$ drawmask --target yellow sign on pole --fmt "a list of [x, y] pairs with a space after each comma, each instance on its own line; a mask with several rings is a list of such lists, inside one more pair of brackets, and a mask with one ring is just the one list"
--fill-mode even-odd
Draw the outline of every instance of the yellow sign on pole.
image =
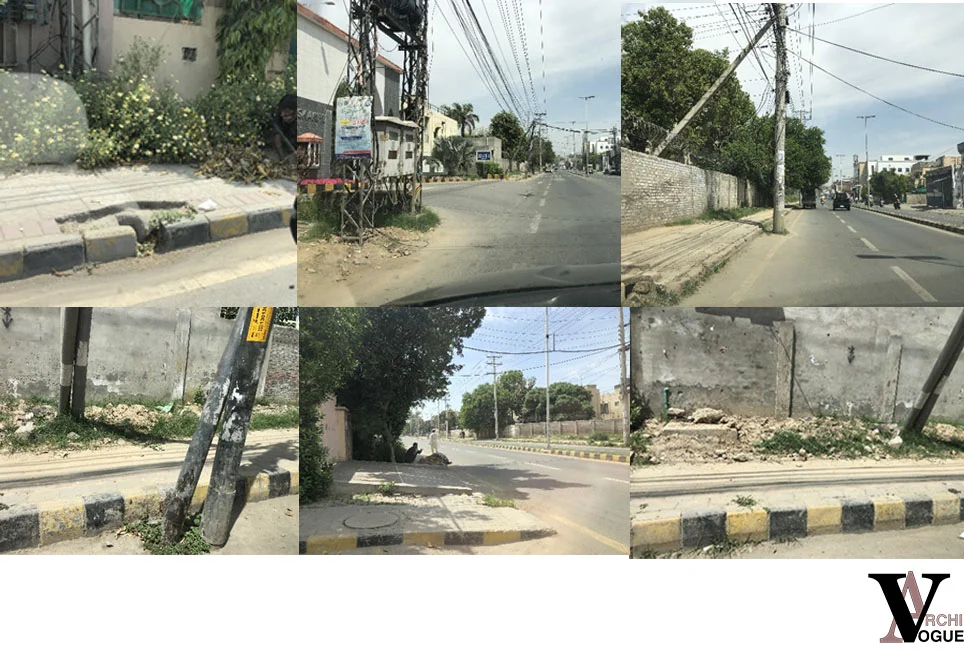
[[246, 340], [250, 342], [266, 342], [273, 313], [273, 307], [253, 307], [251, 318]]

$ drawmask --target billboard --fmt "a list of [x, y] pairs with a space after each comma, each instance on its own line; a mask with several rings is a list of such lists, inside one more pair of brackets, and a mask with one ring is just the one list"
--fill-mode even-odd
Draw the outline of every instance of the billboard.
[[334, 146], [336, 159], [372, 159], [372, 130], [371, 126], [372, 110], [372, 96], [356, 96], [338, 98], [336, 104], [336, 121]]

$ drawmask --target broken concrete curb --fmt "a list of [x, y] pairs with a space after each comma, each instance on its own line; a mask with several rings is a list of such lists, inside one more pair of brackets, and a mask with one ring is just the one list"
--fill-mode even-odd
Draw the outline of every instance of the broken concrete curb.
[[630, 454], [619, 454], [569, 449], [551, 449], [547, 451], [543, 448], [539, 447], [473, 443], [474, 446], [520, 451], [535, 452], [560, 456], [576, 457], [595, 460], [622, 463], [629, 463], [630, 459]]
[[133, 227], [125, 226], [89, 230], [83, 234], [87, 262], [100, 263], [113, 261], [137, 256], [137, 233]]
[[299, 541], [299, 554], [325, 554], [369, 547], [400, 545], [404, 544], [428, 546], [489, 546], [548, 537], [557, 533], [552, 529], [534, 529], [532, 530], [494, 530], [426, 532], [420, 531], [385, 533], [371, 533], [331, 534], [311, 536]]
[[[15, 506], [0, 512], [0, 553], [38, 547], [61, 541], [96, 535], [104, 531], [119, 528], [127, 523], [161, 515], [173, 494], [173, 485], [123, 489], [113, 492], [79, 496], [69, 500], [62, 499], [21, 506]], [[249, 503], [290, 495], [297, 495], [299, 491], [299, 471], [280, 468], [275, 470], [241, 475], [237, 481], [237, 495]], [[192, 500], [192, 512], [200, 508], [206, 497], [208, 486], [199, 484]]]
[[808, 536], [835, 533], [860, 533], [964, 522], [964, 493], [917, 495], [899, 498], [854, 498], [790, 507], [725, 509], [715, 508], [685, 512], [669, 516], [633, 521], [631, 531], [632, 556], [636, 557], [651, 553], [698, 549], [728, 541], [732, 543], [800, 539]]
[[80, 234], [48, 235], [27, 239], [23, 244], [23, 255], [22, 274], [24, 278], [53, 272], [70, 270], [85, 264], [85, 248], [83, 239]]

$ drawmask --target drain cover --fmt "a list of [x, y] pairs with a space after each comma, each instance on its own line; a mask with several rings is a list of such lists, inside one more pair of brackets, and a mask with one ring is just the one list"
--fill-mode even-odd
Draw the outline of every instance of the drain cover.
[[399, 516], [391, 512], [379, 511], [369, 511], [356, 514], [349, 517], [344, 520], [344, 525], [349, 528], [358, 529], [374, 529], [388, 527], [393, 525], [399, 521]]

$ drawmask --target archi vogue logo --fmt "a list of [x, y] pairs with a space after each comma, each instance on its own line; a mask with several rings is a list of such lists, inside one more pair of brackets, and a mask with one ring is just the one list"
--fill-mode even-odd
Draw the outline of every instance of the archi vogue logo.
[[[887, 634], [878, 641], [882, 643], [925, 642], [964, 642], [964, 614], [933, 613], [929, 612], [939, 586], [945, 580], [950, 578], [950, 574], [922, 574], [931, 584], [925, 600], [922, 596], [917, 581], [912, 571], [908, 571], [906, 575], [898, 574], [869, 574], [869, 578], [875, 580], [880, 586], [893, 617], [893, 621]], [[903, 587], [898, 583], [901, 579], [905, 580]], [[910, 595], [910, 606], [907, 601], [908, 594]], [[960, 627], [955, 629], [947, 627]]]

